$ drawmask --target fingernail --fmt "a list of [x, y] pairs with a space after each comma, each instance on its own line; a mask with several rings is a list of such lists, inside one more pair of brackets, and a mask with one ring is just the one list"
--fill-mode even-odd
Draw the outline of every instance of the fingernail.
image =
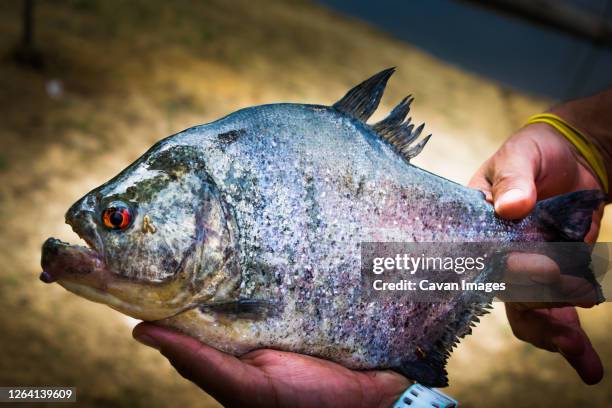
[[495, 207], [496, 211], [500, 207], [510, 203], [516, 202], [526, 198], [526, 194], [522, 190], [514, 188], [516, 189], [511, 189], [502, 194], [495, 202]]
[[160, 350], [160, 346], [158, 342], [155, 339], [148, 335], [144, 334], [140, 334], [136, 336], [135, 335], [135, 339], [141, 343], [145, 345], [153, 348], [157, 350]]

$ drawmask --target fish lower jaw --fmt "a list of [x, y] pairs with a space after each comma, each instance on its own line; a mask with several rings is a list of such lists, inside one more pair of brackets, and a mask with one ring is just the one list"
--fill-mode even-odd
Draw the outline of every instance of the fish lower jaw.
[[91, 286], [67, 280], [59, 280], [56, 282], [70, 292], [94, 302], [104, 304], [120, 312], [136, 319], [147, 321], [154, 321], [169, 318], [180, 312], [173, 311], [165, 313], [158, 311], [154, 311], [146, 309], [138, 305], [124, 301], [109, 293]]

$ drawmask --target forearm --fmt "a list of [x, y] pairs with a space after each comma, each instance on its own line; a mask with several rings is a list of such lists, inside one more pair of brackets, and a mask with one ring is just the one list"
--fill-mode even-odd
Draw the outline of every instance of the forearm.
[[[585, 133], [592, 143], [596, 145], [603, 157], [609, 179], [612, 178], [612, 88], [609, 89], [589, 97], [579, 99], [561, 104], [550, 109], [549, 111], [561, 117]], [[609, 201], [612, 201], [612, 194], [610, 194]]]

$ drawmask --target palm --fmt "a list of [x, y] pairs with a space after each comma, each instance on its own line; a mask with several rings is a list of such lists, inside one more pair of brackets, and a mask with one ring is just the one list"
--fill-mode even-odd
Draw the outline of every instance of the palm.
[[266, 349], [254, 351], [239, 358], [226, 354], [207, 346], [188, 336], [144, 322], [135, 329], [135, 337], [141, 337], [142, 333], [152, 335], [157, 340], [161, 353], [166, 356], [181, 375], [197, 384], [225, 406], [279, 407], [283, 406], [304, 407], [339, 407], [343, 406], [360, 407], [390, 406], [409, 385], [409, 381], [399, 374], [389, 371], [354, 371], [332, 362], [308, 356]]
[[302, 355], [271, 350], [259, 350], [241, 357], [240, 361], [246, 366], [245, 370], [252, 379], [252, 388], [260, 395], [262, 406], [268, 406], [271, 395], [278, 406], [331, 407], [345, 406], [364, 407], [389, 406], [410, 383], [402, 376], [393, 372], [373, 371], [366, 372], [350, 370], [340, 365], [324, 360]]

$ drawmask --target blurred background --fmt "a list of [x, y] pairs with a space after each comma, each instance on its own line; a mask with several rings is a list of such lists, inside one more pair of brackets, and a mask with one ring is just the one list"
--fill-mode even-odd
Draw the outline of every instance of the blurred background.
[[[529, 116], [562, 99], [588, 94], [612, 83], [611, 11], [607, 1], [462, 1], [440, 0], [422, 2], [321, 0], [256, 1], [68, 0], [7, 0], [0, 5], [0, 385], [51, 385], [76, 386], [80, 406], [162, 407], [167, 406], [217, 406], [213, 399], [180, 377], [159, 354], [132, 341], [130, 332], [135, 322], [107, 308], [69, 294], [57, 285], [45, 285], [38, 280], [40, 245], [49, 235], [74, 242], [78, 239], [64, 223], [63, 213], [76, 199], [119, 172], [157, 140], [191, 126], [216, 119], [245, 106], [285, 101], [331, 105], [355, 84], [386, 67], [397, 66], [375, 121], [407, 94], [415, 95], [412, 117], [435, 135], [415, 164], [464, 184], [475, 170]], [[450, 386], [447, 391], [467, 407], [612, 406], [612, 377], [595, 386], [585, 386], [561, 357], [529, 346], [513, 338], [500, 304], [455, 351], [450, 361]], [[612, 343], [606, 338], [612, 330], [612, 305], [608, 303], [580, 313], [583, 323], [608, 369], [612, 366]], [[600, 240], [612, 241], [612, 220], [606, 216]]]

